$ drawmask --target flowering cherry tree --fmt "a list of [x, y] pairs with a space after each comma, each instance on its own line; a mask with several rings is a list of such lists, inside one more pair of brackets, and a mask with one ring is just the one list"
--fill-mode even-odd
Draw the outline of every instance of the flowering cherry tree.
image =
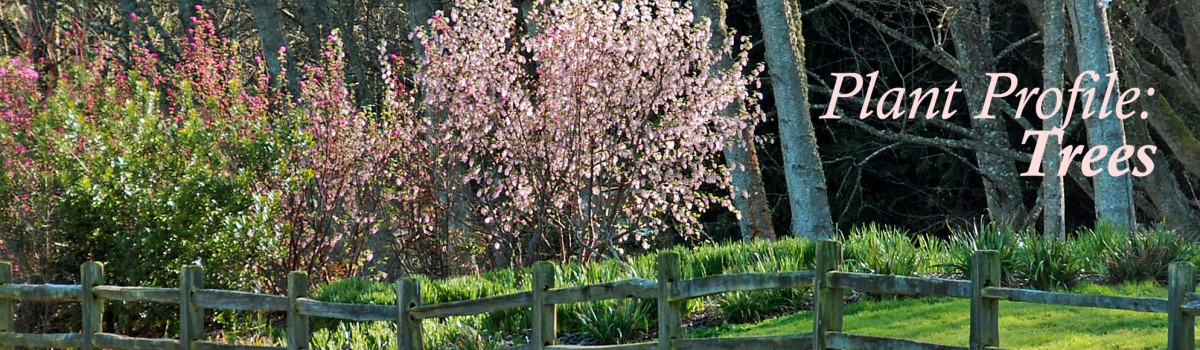
[[[597, 3], [590, 0], [537, 1], [524, 19], [509, 1], [466, 0], [448, 15], [436, 14], [426, 30], [415, 33], [424, 50], [415, 79], [424, 92], [424, 107], [430, 110], [408, 136], [424, 150], [424, 163], [463, 168], [460, 177], [444, 182], [444, 190], [470, 203], [478, 217], [469, 223], [501, 249], [524, 253], [523, 259], [576, 256], [584, 259], [618, 253], [630, 246], [648, 247], [652, 238], [673, 231], [692, 238], [700, 233], [698, 213], [714, 205], [729, 206], [728, 199], [702, 187], [726, 188], [729, 174], [717, 155], [730, 137], [762, 115], [756, 108], [730, 119], [721, 113], [732, 101], [754, 102], [746, 87], [756, 81], [758, 69], [746, 74], [746, 44], [738, 51], [730, 38], [719, 51], [710, 51], [708, 26], [694, 22], [690, 7], [668, 0], [641, 0]], [[736, 63], [726, 70], [712, 70], [722, 54], [734, 56]]]

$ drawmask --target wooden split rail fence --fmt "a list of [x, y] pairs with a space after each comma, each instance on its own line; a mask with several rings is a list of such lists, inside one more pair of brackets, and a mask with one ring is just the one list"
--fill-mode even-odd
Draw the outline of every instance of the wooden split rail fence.
[[[533, 311], [530, 342], [515, 349], [651, 349], [662, 350], [737, 349], [744, 350], [789, 348], [842, 349], [1000, 349], [998, 302], [1002, 300], [1168, 314], [1168, 349], [1194, 349], [1195, 316], [1200, 312], [1200, 296], [1195, 292], [1196, 268], [1189, 262], [1171, 264], [1168, 299], [1093, 295], [1036, 291], [1000, 287], [1000, 255], [994, 251], [979, 251], [973, 256], [971, 281], [842, 272], [841, 244], [823, 240], [816, 245], [816, 271], [757, 273], [716, 275], [687, 280], [681, 279], [679, 255], [671, 252], [658, 255], [658, 281], [636, 279], [556, 289], [553, 265], [542, 261], [534, 265], [532, 290], [508, 295], [422, 306], [417, 283], [410, 278], [396, 281], [397, 305], [359, 305], [323, 302], [310, 299], [308, 275], [298, 271], [288, 274], [288, 296], [205, 289], [202, 269], [187, 265], [180, 270], [180, 288], [125, 287], [105, 285], [102, 265], [93, 261], [82, 264], [80, 285], [33, 285], [12, 283], [11, 266], [0, 266], [0, 316], [0, 343], [0, 350], [11, 350], [14, 346], [38, 348], [125, 349], [234, 349], [253, 350], [310, 348], [310, 316], [355, 321], [396, 321], [399, 350], [423, 349], [422, 319], [472, 315], [528, 306]], [[777, 336], [697, 339], [684, 338], [681, 324], [683, 301], [728, 292], [802, 287], [814, 288], [813, 327], [809, 332]], [[967, 348], [900, 339], [845, 333], [842, 323], [845, 290], [882, 294], [950, 297], [970, 299], [970, 340]], [[556, 305], [622, 298], [656, 299], [658, 307], [658, 339], [652, 342], [619, 345], [591, 346], [556, 345]], [[286, 348], [224, 344], [205, 340], [203, 309], [246, 311], [281, 311], [287, 313]], [[101, 318], [107, 301], [166, 303], [180, 305], [181, 331], [178, 339], [156, 339], [136, 338], [103, 332]], [[79, 333], [51, 334], [14, 333], [12, 310], [15, 301], [78, 302], [82, 304], [82, 325]]]

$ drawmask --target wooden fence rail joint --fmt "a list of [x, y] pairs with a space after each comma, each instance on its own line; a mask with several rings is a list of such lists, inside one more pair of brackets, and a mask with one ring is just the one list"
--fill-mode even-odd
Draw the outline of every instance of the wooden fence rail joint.
[[1189, 301], [1196, 288], [1196, 267], [1189, 262], [1176, 262], [1169, 265], [1168, 272], [1169, 287], [1168, 308], [1168, 350], [1195, 350], [1195, 315], [1190, 313], [1183, 309], [1185, 302]]
[[674, 285], [680, 281], [682, 276], [680, 258], [677, 252], [665, 252], [658, 255], [657, 277], [658, 293], [657, 297], [658, 319], [658, 350], [671, 350], [675, 340], [682, 339], [682, 313], [683, 301], [671, 301], [672, 289]]
[[204, 275], [202, 267], [191, 265], [184, 265], [180, 270], [179, 304], [180, 308], [180, 349], [185, 350], [193, 349], [196, 341], [203, 340], [205, 331], [203, 310], [196, 301], [194, 291], [204, 288]]
[[309, 317], [300, 312], [299, 299], [309, 297], [309, 282], [308, 275], [304, 272], [294, 271], [288, 274], [287, 287], [289, 306], [287, 313], [287, 346], [288, 350], [305, 350], [309, 349], [311, 341], [311, 331], [309, 325]]
[[999, 287], [1001, 283], [1001, 264], [999, 252], [990, 250], [975, 251], [972, 257], [971, 280], [972, 290], [969, 347], [973, 350], [979, 350], [987, 348], [1000, 346], [999, 331], [999, 299], [991, 298], [984, 295], [984, 289], [988, 287]]
[[815, 260], [816, 268], [815, 272], [814, 303], [813, 330], [813, 349], [827, 349], [831, 347], [829, 334], [842, 331], [844, 298], [842, 290], [832, 283], [832, 274], [840, 269], [843, 261], [841, 244], [831, 240], [822, 240], [817, 243]]
[[554, 288], [555, 278], [555, 268], [552, 263], [545, 261], [538, 261], [533, 266], [533, 282], [531, 286], [532, 300], [532, 311], [531, 316], [532, 328], [530, 340], [531, 349], [540, 350], [556, 344], [557, 338], [557, 310], [555, 305], [547, 300], [547, 292]]

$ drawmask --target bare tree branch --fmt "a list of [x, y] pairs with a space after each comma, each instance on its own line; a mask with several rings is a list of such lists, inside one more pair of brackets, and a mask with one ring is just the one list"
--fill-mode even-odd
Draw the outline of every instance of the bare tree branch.
[[950, 139], [920, 136], [907, 133], [894, 131], [872, 127], [868, 125], [864, 122], [855, 118], [840, 118], [839, 121], [854, 126], [871, 134], [888, 140], [928, 146], [970, 150], [985, 152], [999, 155], [1010, 158], [1014, 160], [1028, 162], [1032, 160], [1032, 155], [1009, 149], [1000, 148], [981, 141]]
[[1134, 28], [1146, 40], [1156, 48], [1159, 55], [1171, 68], [1175, 75], [1185, 77], [1185, 79], [1176, 79], [1194, 95], [1200, 95], [1200, 87], [1195, 82], [1188, 78], [1192, 77], [1192, 73], [1186, 62], [1182, 53], [1171, 43], [1170, 39], [1164, 31], [1156, 25], [1146, 16], [1145, 11], [1139, 4], [1131, 3], [1126, 8]]
[[1026, 37], [1022, 39], [1012, 43], [995, 56], [995, 60], [998, 61], [1007, 56], [1013, 52], [1018, 48], [1028, 43], [1041, 36], [1041, 32], [1039, 31], [1033, 33]]
[[821, 4], [809, 9], [803, 11], [802, 17], [806, 17], [815, 12], [823, 9], [830, 6], [838, 3], [843, 0], [828, 0]]
[[954, 73], [958, 73], [962, 70], [961, 65], [956, 59], [943, 50], [939, 49], [932, 49], [921, 44], [914, 39], [888, 26], [873, 16], [854, 5], [844, 1], [841, 1], [836, 4], [847, 10], [857, 18], [866, 21], [869, 25], [895, 39], [907, 44], [923, 56], [935, 62]]

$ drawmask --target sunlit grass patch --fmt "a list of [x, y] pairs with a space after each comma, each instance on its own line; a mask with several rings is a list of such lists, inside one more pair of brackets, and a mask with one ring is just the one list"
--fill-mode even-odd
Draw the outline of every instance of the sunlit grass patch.
[[[1000, 311], [1001, 346], [1008, 348], [1031, 349], [1155, 349], [1166, 347], [1167, 321], [1165, 314], [1048, 305], [1014, 302], [1001, 302]], [[849, 333], [902, 338], [958, 346], [968, 346], [970, 305], [969, 299], [923, 298], [872, 302], [865, 301], [852, 304], [845, 307], [844, 330]], [[756, 324], [728, 325], [712, 329], [694, 330], [688, 337], [709, 337], [761, 336], [812, 332], [812, 316], [809, 311], [772, 319]], [[1146, 282], [1116, 286], [1084, 285], [1073, 290], [1078, 293], [1154, 297], [1165, 297], [1166, 288]]]

